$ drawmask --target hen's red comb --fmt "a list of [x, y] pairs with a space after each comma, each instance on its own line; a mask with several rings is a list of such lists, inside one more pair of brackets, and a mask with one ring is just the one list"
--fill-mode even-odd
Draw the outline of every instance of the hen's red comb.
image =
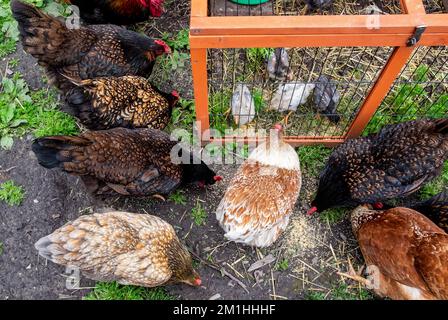
[[[149, 5], [151, 16], [155, 17], [159, 17], [162, 15], [163, 11], [162, 5], [164, 1], [165, 0], [149, 0], [150, 5]], [[139, 0], [142, 1], [148, 1], [146, 0]]]
[[164, 41], [160, 40], [155, 40], [154, 43], [156, 43], [158, 45], [162, 46], [164, 48], [164, 52], [168, 54], [171, 53], [171, 49], [170, 48]]
[[223, 178], [223, 177], [218, 175], [216, 176], [214, 176], [213, 180], [214, 178], [214, 181], [218, 182], [224, 179]]

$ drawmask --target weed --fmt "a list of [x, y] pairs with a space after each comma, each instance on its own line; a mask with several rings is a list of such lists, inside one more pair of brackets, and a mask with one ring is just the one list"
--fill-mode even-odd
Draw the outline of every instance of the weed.
[[171, 123], [177, 127], [181, 127], [187, 129], [191, 128], [195, 120], [195, 104], [193, 100], [189, 100], [181, 98], [176, 108], [174, 108], [172, 112]]
[[36, 137], [47, 135], [68, 134], [76, 134], [78, 130], [75, 119], [67, 114], [57, 110], [56, 91], [47, 91], [43, 89], [37, 91], [31, 92], [19, 73], [15, 73], [12, 78], [3, 78], [1, 83], [0, 100], [0, 146], [4, 149], [10, 149], [13, 144], [13, 136], [20, 136], [29, 131], [32, 131]]
[[328, 158], [332, 151], [332, 149], [327, 148], [323, 146], [306, 146], [298, 148], [298, 152], [299, 158], [303, 169], [308, 173], [314, 175], [312, 176], [318, 175], [324, 166]]
[[284, 259], [277, 263], [277, 265], [275, 267], [276, 270], [282, 271], [286, 271], [289, 267], [289, 263], [288, 259]]
[[419, 195], [422, 200], [426, 200], [441, 192], [445, 190], [445, 189], [448, 185], [448, 160], [444, 166], [441, 175], [429, 183], [427, 184], [420, 190]]
[[195, 224], [198, 226], [204, 225], [206, 223], [207, 215], [208, 217], [207, 213], [199, 201], [198, 199], [195, 206], [191, 211], [191, 215]]
[[348, 209], [344, 208], [331, 208], [333, 209], [328, 209], [323, 212], [319, 214], [319, 218], [323, 221], [327, 222], [330, 224], [334, 224], [339, 222], [343, 220], [346, 216], [348, 212]]
[[311, 291], [306, 294], [306, 300], [325, 300], [325, 294], [321, 292]]
[[4, 250], [4, 246], [2, 242], [0, 242], [0, 255], [2, 255]]
[[340, 283], [335, 287], [331, 290], [331, 298], [334, 300], [364, 300], [373, 299], [372, 295], [369, 291], [364, 288], [358, 287], [354, 288], [350, 288], [347, 284], [344, 283]]
[[174, 300], [174, 297], [170, 295], [162, 288], [148, 288], [124, 285], [117, 284], [116, 282], [107, 283], [101, 282], [97, 282], [95, 287], [88, 295], [83, 297], [83, 300]]
[[171, 194], [170, 193], [169, 199], [175, 203], [176, 204], [185, 205], [186, 203], [186, 198], [184, 194], [184, 191], [180, 190], [176, 190], [176, 191]]
[[271, 48], [248, 48], [250, 49], [246, 49], [246, 57], [248, 61], [248, 67], [251, 71], [255, 73], [258, 72], [264, 68], [264, 65], [266, 61], [274, 50]]
[[189, 60], [190, 56], [188, 52], [186, 52], [190, 49], [189, 40], [189, 30], [187, 29], [180, 30], [174, 37], [172, 34], [166, 32], [162, 34], [162, 38], [172, 50], [171, 55], [164, 55], [161, 59], [161, 66], [166, 75], [171, 71], [177, 70], [185, 67], [185, 63]]
[[6, 203], [10, 206], [14, 206], [15, 205], [17, 206], [21, 204], [24, 198], [24, 191], [22, 187], [23, 186], [17, 185], [13, 182], [15, 181], [10, 180], [0, 184], [0, 200], [5, 202]]

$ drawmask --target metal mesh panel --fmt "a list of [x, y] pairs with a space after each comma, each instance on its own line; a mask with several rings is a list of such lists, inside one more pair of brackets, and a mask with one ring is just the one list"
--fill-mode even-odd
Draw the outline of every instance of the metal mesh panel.
[[398, 14], [402, 13], [401, 5], [399, 0], [385, 1], [374, 0], [374, 1], [363, 0], [357, 1], [346, 1], [342, 0], [326, 1], [304, 0], [271, 0], [265, 3], [263, 0], [253, 1], [261, 3], [258, 5], [243, 5], [237, 4], [229, 0], [209, 0], [209, 15], [214, 16], [259, 16], [288, 15], [292, 16], [303, 15], [353, 15], [370, 14], [374, 12], [381, 14]]
[[365, 134], [378, 131], [383, 126], [387, 124], [423, 118], [438, 118], [448, 116], [448, 47], [440, 46], [442, 47], [420, 47], [416, 49], [410, 59], [402, 70], [388, 94], [365, 130]]
[[425, 7], [426, 13], [430, 14], [431, 13], [448, 13], [448, 0], [423, 0], [424, 5]]
[[[253, 116], [253, 120], [243, 124], [245, 128], [268, 129], [274, 124], [280, 121], [287, 123], [286, 134], [292, 136], [320, 137], [327, 136], [344, 136], [365, 98], [390, 56], [393, 48], [383, 47], [337, 47], [333, 48], [292, 48], [286, 50], [289, 58], [288, 79], [271, 79], [267, 70], [267, 61], [272, 55], [274, 49], [263, 48], [253, 49], [208, 49], [210, 127], [223, 131], [227, 128], [243, 127], [237, 123], [242, 119]], [[321, 76], [325, 76], [330, 81], [323, 88], [333, 86], [338, 95], [335, 114], [341, 118], [337, 123], [329, 119], [333, 113], [325, 115], [318, 111], [317, 106], [323, 98], [316, 95], [316, 88], [310, 92], [308, 99], [299, 105], [296, 111], [278, 111], [280, 105], [290, 107], [288, 99], [296, 98], [305, 100], [306, 91], [300, 89], [312, 84], [322, 86]], [[241, 86], [247, 86], [254, 103], [255, 110], [245, 109], [231, 112], [232, 98]], [[292, 87], [291, 98], [278, 87], [291, 83]]]

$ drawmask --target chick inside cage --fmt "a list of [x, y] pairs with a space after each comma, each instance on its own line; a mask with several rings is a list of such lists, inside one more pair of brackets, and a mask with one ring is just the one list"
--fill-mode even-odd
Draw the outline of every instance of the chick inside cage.
[[223, 0], [209, 0], [209, 16], [271, 16], [275, 15], [280, 16], [315, 15], [352, 15], [375, 14], [400, 14], [402, 11], [400, 0], [391, 0], [387, 1], [377, 0], [353, 0], [349, 1], [339, 0], [272, 0], [268, 1], [264, 0], [255, 0], [251, 1], [252, 5], [248, 5], [238, 4], [237, 1]]
[[439, 118], [448, 116], [448, 47], [444, 46], [436, 47], [419, 47], [415, 49], [411, 57], [398, 76], [388, 94], [370, 121], [364, 132], [366, 134], [379, 131], [383, 125], [424, 118]]
[[390, 47], [317, 47], [315, 48], [260, 48], [238, 49], [209, 49], [208, 60], [210, 126], [223, 132], [228, 128], [267, 129], [277, 122], [284, 123], [288, 135], [313, 137], [332, 136], [343, 136], [347, 131], [358, 111], [393, 51]]

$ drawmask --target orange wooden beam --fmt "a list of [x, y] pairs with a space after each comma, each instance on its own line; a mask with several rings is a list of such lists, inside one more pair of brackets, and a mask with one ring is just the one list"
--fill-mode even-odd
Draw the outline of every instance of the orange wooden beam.
[[[310, 145], [318, 145], [322, 144], [331, 147], [337, 146], [345, 141], [344, 137], [334, 136], [336, 137], [319, 137], [295, 136], [285, 136], [283, 140], [293, 146]], [[209, 143], [212, 143], [220, 145], [224, 145], [227, 143], [246, 143], [244, 144], [253, 143], [259, 143], [263, 142], [268, 138], [232, 137], [226, 136], [221, 138], [203, 139], [201, 144], [205, 145]]]
[[209, 129], [208, 95], [208, 88], [207, 65], [207, 49], [195, 49], [191, 48], [191, 55], [192, 73], [195, 102], [196, 120], [201, 123], [201, 136], [204, 131]]
[[411, 14], [426, 14], [426, 11], [423, 3], [422, 0], [402, 0], [401, 2], [404, 13]]
[[400, 47], [395, 49], [370, 92], [367, 97], [351, 125], [346, 135], [346, 138], [353, 138], [357, 137], [362, 133], [380, 105], [383, 99], [385, 98], [398, 75], [410, 57], [415, 48], [413, 47]]
[[191, 17], [207, 17], [208, 13], [208, 0], [192, 0], [191, 3]]

